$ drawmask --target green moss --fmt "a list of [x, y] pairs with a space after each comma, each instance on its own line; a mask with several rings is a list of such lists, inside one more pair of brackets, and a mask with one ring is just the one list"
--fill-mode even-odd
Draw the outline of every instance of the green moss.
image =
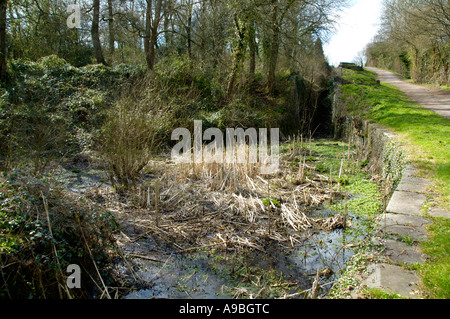
[[268, 198], [264, 198], [262, 201], [264, 205], [264, 206], [268, 207], [273, 205], [273, 206], [277, 207], [281, 207], [281, 206], [280, 202], [276, 199]]
[[378, 215], [381, 211], [383, 207], [382, 196], [380, 193], [380, 188], [377, 184], [366, 179], [360, 175], [360, 179], [357, 177], [352, 177], [347, 185], [344, 185], [341, 191], [344, 191], [352, 195], [351, 199], [350, 199], [344, 203], [333, 205], [329, 208], [343, 213], [346, 205], [348, 211], [362, 217], [372, 218]]
[[317, 171], [321, 173], [329, 173], [330, 169], [328, 167], [321, 163], [318, 163], [315, 168], [316, 170]]
[[392, 292], [380, 289], [367, 288], [365, 292], [368, 296], [368, 298], [373, 299], [404, 299], [404, 297], [398, 294], [392, 293]]

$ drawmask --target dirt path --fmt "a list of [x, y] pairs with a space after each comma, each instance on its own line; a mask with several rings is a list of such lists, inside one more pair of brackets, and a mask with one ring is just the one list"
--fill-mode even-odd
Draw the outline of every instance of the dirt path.
[[371, 67], [366, 67], [366, 69], [376, 72], [380, 81], [385, 83], [392, 84], [404, 92], [408, 96], [422, 106], [435, 112], [446, 118], [450, 118], [450, 90], [422, 86], [407, 82], [397, 75], [391, 72]]

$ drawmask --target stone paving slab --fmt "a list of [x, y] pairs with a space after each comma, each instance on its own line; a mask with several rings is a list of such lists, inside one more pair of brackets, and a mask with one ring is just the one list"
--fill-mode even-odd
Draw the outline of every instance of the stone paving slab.
[[[421, 298], [419, 286], [421, 280], [416, 271], [406, 269], [404, 265], [419, 264], [426, 262], [427, 256], [421, 251], [419, 242], [427, 240], [427, 231], [426, 226], [432, 222], [430, 218], [425, 218], [423, 207], [427, 200], [426, 196], [427, 190], [431, 184], [430, 180], [417, 176], [418, 168], [408, 164], [402, 172], [402, 177], [387, 206], [385, 212], [378, 221], [379, 234], [371, 239], [375, 245], [383, 245], [383, 249], [379, 253], [384, 256], [381, 262], [369, 265], [366, 272], [361, 272], [356, 276], [361, 283], [371, 288], [376, 288], [395, 293], [407, 298]], [[428, 209], [429, 216], [450, 218], [450, 211], [435, 207]], [[360, 290], [356, 289], [354, 297], [359, 298]], [[389, 133], [383, 133], [389, 138], [396, 137]]]
[[407, 165], [403, 172], [402, 177], [412, 177], [416, 176], [417, 172], [417, 168], [411, 165]]
[[402, 180], [401, 181], [396, 190], [399, 191], [414, 192], [421, 193], [425, 192], [427, 187], [431, 184], [429, 180], [422, 178], [415, 177], [411, 176], [403, 176]]
[[402, 267], [383, 263], [379, 264], [373, 264], [369, 265], [368, 270], [370, 274], [362, 283], [368, 287], [371, 288], [386, 290], [400, 295], [406, 298], [410, 298], [415, 299], [420, 298], [417, 285], [420, 281], [418, 275], [413, 272], [406, 270]]
[[395, 214], [385, 213], [382, 217], [379, 223], [379, 226], [382, 232], [399, 236], [404, 237], [408, 237], [414, 240], [418, 241], [422, 241], [426, 239], [427, 232], [424, 226], [432, 222], [424, 217], [416, 216], [409, 216], [401, 214]]
[[439, 208], [432, 208], [429, 210], [429, 214], [434, 217], [449, 218], [450, 218], [450, 211]]
[[393, 195], [386, 209], [387, 213], [391, 213], [408, 215], [421, 216], [422, 214], [422, 208], [426, 200], [425, 195], [413, 192], [401, 191], [396, 190]]
[[[371, 239], [375, 245], [383, 244], [383, 249], [380, 253], [387, 257], [384, 263], [369, 264], [368, 271], [369, 275], [361, 273], [362, 284], [367, 286], [393, 292], [407, 298], [421, 298], [419, 286], [420, 278], [416, 271], [411, 271], [402, 266], [426, 262], [427, 256], [421, 252], [418, 243], [427, 239], [427, 232], [426, 225], [432, 223], [430, 219], [424, 217], [422, 208], [427, 200], [425, 195], [431, 183], [428, 179], [417, 177], [417, 168], [408, 164], [402, 173], [402, 179], [393, 194], [378, 224], [380, 232], [378, 236]], [[450, 218], [450, 211], [434, 207], [428, 210], [429, 216]], [[389, 137], [393, 137], [388, 134], [384, 134]]]
[[394, 263], [407, 264], [411, 264], [422, 263], [426, 261], [425, 255], [421, 252], [417, 245], [410, 245], [406, 243], [396, 240], [389, 239], [384, 242], [385, 249], [383, 254], [391, 259]]

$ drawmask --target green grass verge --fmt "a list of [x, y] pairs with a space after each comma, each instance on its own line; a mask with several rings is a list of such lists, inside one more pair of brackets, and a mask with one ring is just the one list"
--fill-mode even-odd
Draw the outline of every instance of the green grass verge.
[[439, 88], [447, 90], [450, 90], [450, 86], [444, 85], [435, 84], [425, 83], [418, 83], [411, 79], [406, 79], [404, 80], [410, 83], [427, 87], [434, 88]]
[[431, 257], [431, 260], [419, 267], [419, 272], [423, 280], [425, 291], [430, 297], [441, 299], [450, 299], [450, 219], [438, 218], [434, 218], [432, 224], [429, 228], [430, 235], [430, 239], [422, 244], [422, 248], [424, 252]]
[[420, 175], [430, 177], [434, 182], [433, 197], [442, 207], [450, 208], [450, 194], [449, 190], [450, 180], [450, 165], [449, 161], [450, 155], [450, 120], [443, 117], [418, 105], [399, 90], [393, 86], [386, 84], [377, 85], [375, 73], [368, 71], [359, 72], [351, 70], [344, 70], [344, 79], [347, 84], [342, 85], [343, 99], [349, 112], [353, 115], [361, 116], [372, 120], [382, 126], [396, 131], [401, 137], [409, 154], [409, 160], [420, 169]]
[[[376, 81], [376, 73], [367, 70], [360, 72], [349, 70], [343, 70], [344, 84], [342, 88], [343, 94], [342, 98], [347, 108], [348, 113], [366, 118], [379, 125], [394, 131], [399, 135], [408, 153], [409, 161], [415, 166], [419, 168], [419, 174], [433, 180], [433, 185], [427, 194], [429, 205], [438, 205], [446, 209], [450, 209], [450, 195], [449, 191], [450, 177], [450, 147], [449, 143], [450, 129], [450, 121], [422, 107], [410, 99], [401, 91], [392, 85], [384, 84], [378, 85]], [[424, 292], [431, 298], [450, 298], [450, 223], [448, 219], [434, 219], [429, 229], [429, 239], [422, 245], [425, 252], [431, 257], [427, 262], [419, 266], [419, 270], [424, 286]]]

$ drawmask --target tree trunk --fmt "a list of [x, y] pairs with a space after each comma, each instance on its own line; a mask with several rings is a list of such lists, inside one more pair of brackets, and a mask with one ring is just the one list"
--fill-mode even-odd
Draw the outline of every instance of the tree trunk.
[[187, 11], [188, 16], [186, 29], [187, 37], [188, 54], [189, 60], [192, 60], [192, 18], [193, 4], [191, 0], [189, 0], [188, 3], [188, 13]]
[[108, 21], [109, 41], [109, 51], [111, 64], [113, 63], [114, 59], [115, 46], [114, 27], [113, 5], [113, 0], [108, 0]]
[[7, 75], [6, 71], [7, 67], [6, 58], [6, 18], [7, 4], [7, 0], [0, 0], [0, 82], [5, 83]]
[[154, 32], [152, 32], [150, 38], [149, 49], [147, 59], [147, 65], [149, 70], [153, 71], [154, 69], [155, 59], [156, 55], [156, 51], [155, 47], [157, 39], [157, 34]]
[[92, 39], [94, 48], [95, 57], [97, 61], [97, 63], [101, 63], [105, 65], [107, 65], [107, 64], [103, 56], [100, 39], [99, 34], [99, 26], [100, 4], [100, 0], [93, 0], [93, 9], [94, 9], [92, 25], [91, 30]]
[[238, 38], [238, 43], [234, 53], [234, 61], [229, 82], [228, 87], [227, 93], [229, 98], [233, 92], [238, 75], [244, 61], [245, 53], [245, 29], [242, 29], [239, 20], [236, 16], [234, 19], [236, 31]]
[[162, 0], [155, 0], [155, 6], [154, 19], [152, 13], [152, 0], [147, 0], [146, 25], [146, 32], [144, 42], [144, 50], [145, 50], [147, 66], [150, 71], [153, 71], [155, 62], [156, 54], [156, 47], [158, 35], [158, 29], [162, 16]]
[[278, 21], [278, 0], [272, 0], [272, 6], [273, 4], [271, 21], [272, 23], [272, 36], [271, 43], [269, 51], [268, 72], [268, 92], [273, 93], [275, 86], [276, 77], [275, 77], [277, 62], [278, 60], [279, 42], [280, 27]]
[[250, 59], [248, 79], [249, 84], [251, 85], [253, 84], [255, 79], [256, 61], [257, 48], [256, 37], [255, 23], [252, 19], [249, 25], [249, 51]]
[[172, 35], [170, 31], [169, 32], [169, 27], [171, 23], [171, 17], [172, 5], [171, 0], [167, 1], [165, 1], [165, 5], [164, 9], [166, 14], [165, 13], [164, 22], [164, 33], [165, 43], [166, 47], [170, 47], [172, 43]]
[[153, 69], [153, 65], [150, 60], [149, 58], [150, 44], [151, 31], [152, 7], [152, 2], [151, 0], [147, 0], [146, 19], [145, 27], [144, 44], [144, 50], [146, 59], [147, 67], [150, 71], [151, 70]]

